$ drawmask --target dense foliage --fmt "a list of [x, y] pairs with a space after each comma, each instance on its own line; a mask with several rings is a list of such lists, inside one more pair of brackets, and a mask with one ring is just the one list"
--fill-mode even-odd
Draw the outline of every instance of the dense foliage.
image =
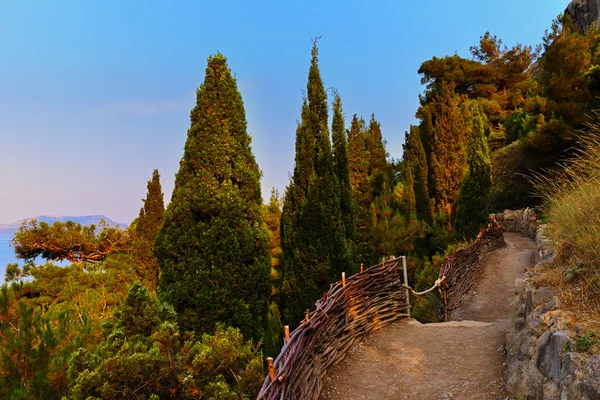
[[118, 227], [110, 227], [101, 221], [99, 228], [94, 225], [86, 226], [71, 221], [63, 222], [56, 222], [52, 225], [32, 219], [23, 224], [13, 238], [12, 243], [17, 257], [27, 261], [31, 261], [38, 257], [51, 261], [58, 261], [67, 260], [74, 263], [103, 261], [110, 254], [129, 251], [131, 244], [131, 234], [129, 230], [123, 230]]
[[164, 222], [155, 242], [155, 255], [160, 265], [159, 298], [175, 307], [181, 330], [195, 330], [198, 334], [212, 333], [217, 323], [221, 322], [240, 329], [247, 338], [263, 339], [267, 325], [268, 301], [271, 284], [269, 276], [269, 236], [261, 212], [260, 172], [250, 148], [251, 139], [247, 132], [244, 106], [234, 78], [223, 55], [217, 54], [209, 57], [204, 82], [197, 91], [197, 104], [191, 112], [191, 123], [171, 201], [166, 209]]
[[264, 351], [267, 356], [276, 356], [283, 343], [282, 334], [281, 311], [280, 313], [279, 304], [282, 282], [282, 270], [283, 252], [281, 245], [280, 229], [282, 208], [282, 201], [277, 190], [273, 188], [271, 194], [269, 204], [262, 204], [262, 212], [265, 223], [269, 231], [270, 239], [270, 273], [272, 285], [272, 289], [269, 298], [268, 327], [266, 337], [264, 343]]
[[69, 361], [68, 375], [71, 398], [75, 400], [92, 398], [119, 399], [178, 399], [201, 398], [236, 399], [255, 398], [263, 379], [262, 355], [251, 342], [246, 342], [238, 330], [217, 325], [213, 335], [204, 334], [198, 341], [193, 332], [180, 333], [173, 308], [154, 299], [141, 283], [136, 283], [130, 289], [122, 303], [115, 311], [114, 321], [103, 326], [103, 340], [92, 353], [83, 348], [73, 353]]
[[[353, 257], [346, 230], [346, 221], [342, 215], [342, 194], [338, 173], [345, 174], [344, 160], [334, 160], [334, 156], [342, 155], [339, 151], [332, 152], [328, 126], [328, 107], [326, 94], [319, 70], [317, 40], [313, 44], [307, 87], [307, 97], [303, 102], [301, 118], [296, 131], [296, 160], [293, 177], [286, 190], [281, 223], [281, 234], [284, 256], [282, 302], [284, 319], [292, 325], [301, 320], [305, 309], [311, 307], [314, 302], [328, 287], [330, 282], [337, 280], [341, 273], [351, 266]], [[336, 117], [336, 131], [339, 131], [340, 119]]]
[[132, 244], [132, 252], [133, 260], [138, 277], [147, 288], [156, 293], [160, 273], [160, 269], [157, 261], [153, 253], [154, 244], [158, 232], [163, 223], [164, 215], [164, 203], [158, 170], [154, 170], [152, 177], [147, 186], [147, 196], [141, 209], [135, 227], [134, 238]]
[[[28, 263], [7, 265], [6, 283], [0, 291], [0, 397], [9, 399], [110, 398], [137, 399], [254, 398], [264, 376], [262, 352], [275, 357], [282, 344], [282, 322], [294, 326], [343, 272], [349, 275], [390, 255], [409, 254], [409, 284], [419, 291], [431, 287], [447, 252], [460, 240], [472, 238], [488, 220], [488, 212], [536, 204], [527, 175], [536, 174], [552, 237], [573, 261], [564, 278], [580, 284], [596, 305], [600, 304], [600, 276], [598, 272], [600, 196], [598, 126], [591, 124], [591, 132], [579, 137], [576, 132], [588, 123], [590, 111], [600, 104], [600, 32], [592, 27], [584, 33], [575, 30], [568, 16], [558, 16], [544, 38], [543, 50], [520, 45], [507, 48], [497, 37], [485, 32], [467, 59], [456, 54], [427, 60], [418, 69], [425, 87], [416, 116], [420, 122], [406, 133], [402, 159], [389, 160], [380, 122], [372, 114], [368, 123], [355, 113], [347, 130], [340, 94], [333, 90], [332, 117], [319, 67], [317, 41], [313, 43], [306, 93], [296, 131], [294, 172], [282, 199], [274, 188], [269, 203], [262, 205], [259, 168], [251, 151], [243, 100], [223, 54], [209, 56], [204, 81], [199, 88], [171, 201], [165, 211], [158, 170], [154, 170], [138, 219], [126, 230], [105, 226], [85, 226], [72, 222], [50, 224], [34, 221], [24, 223], [12, 242], [17, 256]], [[436, 292], [414, 299], [412, 315], [425, 322], [438, 320], [441, 301]], [[72, 265], [34, 264], [38, 256], [46, 261], [70, 261]], [[558, 167], [555, 162], [568, 154], [576, 157]], [[548, 179], [538, 175], [547, 168], [554, 169]]]
[[489, 158], [489, 151], [484, 130], [484, 119], [477, 105], [472, 111], [473, 119], [466, 148], [467, 158], [467, 168], [461, 184], [457, 213], [454, 223], [458, 235], [469, 239], [475, 237], [482, 226], [488, 223], [489, 215], [487, 211], [490, 190], [492, 185], [491, 176], [491, 164]]
[[[67, 393], [68, 385], [67, 369], [70, 355], [79, 348], [92, 350], [99, 344], [102, 322], [111, 319], [112, 311], [124, 296], [134, 272], [131, 267], [131, 257], [125, 254], [115, 254], [98, 263], [79, 263], [61, 267], [51, 264], [36, 266], [31, 264], [26, 273], [13, 274], [14, 283], [3, 286], [0, 292], [0, 374], [3, 378], [3, 383], [0, 387], [0, 398], [31, 399], [59, 399]], [[27, 281], [19, 280], [25, 275], [34, 278]]]

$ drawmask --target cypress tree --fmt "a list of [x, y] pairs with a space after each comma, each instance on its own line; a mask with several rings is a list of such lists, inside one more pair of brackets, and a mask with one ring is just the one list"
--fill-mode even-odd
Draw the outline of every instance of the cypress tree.
[[165, 213], [165, 220], [156, 240], [155, 253], [162, 270], [159, 285], [159, 298], [173, 305], [178, 314], [179, 327], [183, 330], [194, 330], [199, 334], [213, 331], [216, 323], [220, 322], [239, 328], [246, 337], [264, 338], [267, 321], [268, 298], [271, 289], [269, 273], [269, 235], [261, 214], [260, 171], [251, 150], [251, 139], [247, 132], [244, 105], [236, 83], [223, 55], [218, 53], [208, 58], [205, 80], [197, 91], [197, 104], [191, 112], [191, 123], [171, 201]]
[[488, 200], [492, 184], [491, 175], [491, 165], [485, 130], [484, 117], [480, 109], [476, 106], [473, 110], [473, 123], [469, 136], [466, 149], [467, 155], [467, 169], [461, 185], [455, 224], [456, 231], [460, 236], [469, 238], [475, 236], [479, 231], [480, 227], [486, 225], [488, 221]]
[[373, 262], [377, 261], [374, 233], [374, 221], [375, 217], [372, 206], [373, 200], [373, 193], [369, 171], [371, 161], [370, 152], [368, 151], [366, 142], [367, 134], [364, 128], [365, 124], [364, 120], [358, 118], [355, 113], [352, 120], [350, 129], [348, 132], [348, 154], [353, 201], [356, 208], [356, 217], [355, 248], [354, 253], [356, 262], [368, 265]]
[[380, 195], [383, 189], [384, 184], [391, 184], [390, 174], [391, 170], [387, 161], [387, 152], [385, 148], [385, 142], [382, 135], [380, 123], [375, 119], [375, 115], [373, 113], [371, 117], [366, 135], [365, 142], [370, 159], [369, 168], [369, 174], [372, 178], [371, 182], [373, 191], [373, 196], [376, 197]]
[[354, 245], [355, 235], [356, 216], [352, 196], [352, 189], [350, 181], [350, 170], [348, 156], [348, 143], [346, 135], [344, 118], [342, 110], [341, 98], [336, 91], [334, 98], [333, 107], [334, 113], [332, 125], [332, 137], [334, 153], [334, 161], [336, 172], [340, 187], [340, 205], [341, 213], [344, 223], [348, 246], [351, 254]]
[[135, 235], [132, 245], [132, 253], [135, 269], [142, 283], [152, 292], [156, 292], [159, 280], [160, 270], [158, 263], [153, 253], [154, 244], [159, 230], [162, 225], [164, 217], [164, 203], [160, 180], [159, 172], [155, 169], [153, 172], [152, 178], [147, 185], [147, 195], [144, 201], [144, 205], [140, 210], [138, 220], [135, 229]]
[[407, 168], [405, 172], [404, 179], [404, 191], [402, 200], [405, 214], [408, 217], [416, 217], [416, 200], [414, 188], [415, 183], [412, 168]]
[[430, 144], [431, 148], [431, 171], [435, 187], [433, 191], [435, 195], [434, 200], [437, 213], [443, 213], [448, 221], [452, 221], [455, 212], [462, 180], [466, 166], [466, 155], [465, 148], [468, 132], [468, 128], [461, 107], [461, 99], [453, 90], [450, 84], [442, 83], [440, 92], [431, 104], [432, 110], [435, 117], [435, 122]]
[[403, 164], [404, 176], [410, 171], [414, 179], [414, 185], [413, 189], [416, 205], [416, 211], [418, 218], [430, 224], [433, 220], [431, 207], [429, 198], [428, 179], [428, 169], [425, 151], [422, 144], [420, 131], [418, 127], [411, 124], [410, 131], [406, 133], [405, 142], [403, 146], [404, 161]]
[[339, 279], [339, 273], [345, 270], [350, 261], [350, 257], [340, 202], [340, 185], [335, 170], [327, 122], [328, 118], [327, 98], [318, 67], [318, 50], [316, 40], [313, 45], [307, 88], [308, 97], [304, 101], [302, 109], [302, 117], [296, 132], [296, 161], [292, 181], [286, 191], [281, 226], [282, 245], [284, 253], [282, 300], [283, 315], [286, 322], [293, 324], [301, 319], [305, 309], [311, 307], [333, 280]]

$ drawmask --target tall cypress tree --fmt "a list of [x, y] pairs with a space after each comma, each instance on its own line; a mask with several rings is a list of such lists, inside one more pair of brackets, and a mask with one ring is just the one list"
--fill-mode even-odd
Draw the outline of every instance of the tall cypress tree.
[[382, 192], [384, 184], [391, 185], [390, 168], [387, 159], [387, 152], [385, 148], [385, 142], [382, 135], [380, 123], [375, 118], [375, 114], [372, 114], [366, 134], [365, 142], [370, 159], [369, 168], [369, 174], [372, 178], [371, 181], [374, 197], [379, 196]]
[[269, 273], [269, 235], [261, 214], [260, 171], [251, 150], [251, 139], [247, 132], [244, 105], [236, 83], [223, 55], [218, 53], [209, 57], [204, 82], [197, 91], [197, 104], [191, 112], [191, 123], [171, 201], [166, 211], [164, 223], [156, 240], [155, 253], [162, 270], [159, 286], [159, 298], [173, 305], [178, 313], [178, 321], [182, 330], [194, 330], [199, 334], [213, 331], [215, 324], [221, 322], [239, 328], [246, 337], [263, 338], [267, 322], [268, 299], [271, 287]]
[[418, 218], [430, 224], [433, 220], [431, 207], [429, 198], [428, 181], [428, 169], [425, 151], [423, 147], [419, 127], [411, 125], [410, 131], [406, 133], [405, 142], [403, 146], [403, 173], [405, 177], [410, 169], [414, 182], [413, 190], [416, 203], [416, 210]]
[[[332, 125], [332, 136], [335, 168], [340, 187], [340, 205], [341, 213], [344, 223], [348, 246], [351, 254], [354, 246], [356, 219], [354, 203], [352, 197], [352, 189], [350, 181], [350, 172], [348, 156], [348, 143], [346, 135], [344, 118], [342, 110], [341, 97], [336, 91], [334, 98], [333, 107], [334, 114]], [[355, 272], [351, 270], [347, 272]]]
[[448, 222], [453, 220], [462, 180], [466, 166], [466, 154], [465, 149], [468, 133], [468, 127], [461, 106], [461, 99], [454, 91], [450, 83], [442, 83], [440, 92], [430, 105], [435, 116], [434, 130], [431, 139], [431, 173], [434, 185], [435, 202], [436, 212], [445, 214]]
[[144, 201], [144, 205], [140, 210], [138, 220], [135, 229], [135, 237], [132, 243], [132, 255], [136, 271], [143, 284], [152, 292], [156, 292], [158, 284], [160, 272], [160, 268], [156, 259], [153, 253], [154, 244], [159, 230], [163, 222], [165, 209], [163, 195], [160, 182], [160, 175], [156, 168], [153, 172], [152, 178], [147, 185], [147, 195]]
[[460, 236], [469, 238], [475, 236], [479, 231], [480, 227], [486, 225], [488, 221], [488, 203], [490, 191], [492, 186], [491, 173], [491, 165], [485, 130], [484, 117], [479, 107], [475, 106], [473, 110], [473, 121], [466, 148], [467, 156], [467, 170], [462, 181], [455, 224], [456, 231]]
[[353, 200], [356, 208], [355, 259], [357, 263], [363, 263], [367, 265], [377, 260], [374, 233], [374, 215], [372, 205], [374, 198], [369, 171], [371, 163], [371, 156], [366, 144], [367, 134], [365, 130], [365, 122], [355, 114], [352, 119], [351, 126], [348, 132], [348, 155], [350, 171], [350, 178]]
[[340, 202], [340, 185], [334, 165], [328, 128], [328, 113], [327, 98], [318, 67], [318, 50], [316, 40], [313, 45], [307, 88], [308, 98], [303, 102], [302, 117], [296, 132], [296, 161], [292, 181], [286, 191], [281, 226], [282, 247], [284, 252], [282, 303], [284, 321], [293, 324], [301, 319], [305, 309], [311, 307], [331, 282], [339, 278], [339, 273], [345, 270], [350, 261], [350, 257]]

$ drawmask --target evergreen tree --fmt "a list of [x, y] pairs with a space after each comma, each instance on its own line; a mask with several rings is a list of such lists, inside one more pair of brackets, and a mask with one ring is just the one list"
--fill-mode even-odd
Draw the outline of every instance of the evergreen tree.
[[278, 305], [280, 296], [282, 281], [282, 262], [283, 254], [281, 246], [280, 229], [282, 208], [282, 201], [277, 190], [273, 187], [269, 204], [262, 204], [263, 217], [270, 234], [270, 271], [272, 286], [272, 290], [269, 299], [268, 328], [267, 335], [263, 344], [263, 351], [266, 355], [275, 357], [283, 345], [282, 340], [282, 327], [280, 310]]
[[355, 208], [353, 203], [351, 182], [350, 181], [350, 170], [348, 156], [348, 143], [346, 135], [344, 119], [342, 108], [341, 99], [337, 91], [334, 98], [333, 107], [334, 113], [332, 125], [332, 136], [335, 168], [340, 187], [340, 205], [341, 213], [344, 223], [348, 246], [351, 254], [354, 246], [356, 221]]
[[431, 206], [428, 193], [428, 169], [426, 155], [421, 140], [421, 136], [419, 128], [411, 125], [410, 130], [406, 135], [405, 143], [403, 146], [404, 161], [403, 165], [404, 175], [411, 173], [414, 180], [414, 185], [413, 189], [416, 205], [416, 211], [418, 218], [430, 224], [433, 220]]
[[436, 212], [443, 213], [448, 221], [452, 221], [466, 165], [466, 156], [465, 147], [468, 129], [461, 107], [461, 99], [453, 90], [451, 84], [443, 83], [440, 94], [436, 96], [431, 105], [435, 120], [433, 132], [431, 139], [431, 167], [434, 186]]
[[340, 197], [340, 185], [334, 164], [327, 123], [328, 117], [327, 98], [318, 67], [318, 51], [316, 40], [313, 45], [307, 88], [308, 98], [304, 100], [301, 120], [296, 131], [296, 161], [292, 181], [288, 187], [285, 194], [281, 228], [281, 235], [284, 254], [282, 305], [284, 320], [292, 324], [301, 319], [305, 309], [311, 307], [331, 282], [339, 279], [340, 272], [345, 271], [350, 264], [350, 256], [344, 223], [341, 212]]
[[355, 248], [354, 253], [356, 262], [367, 265], [378, 260], [377, 259], [374, 236], [374, 217], [372, 205], [373, 199], [373, 194], [369, 172], [370, 160], [370, 153], [367, 148], [366, 141], [366, 135], [364, 127], [364, 120], [358, 118], [356, 114], [352, 118], [351, 126], [348, 132], [348, 154], [353, 201], [356, 208], [356, 219]]
[[416, 200], [414, 188], [415, 183], [412, 170], [410, 167], [405, 170], [404, 181], [403, 203], [404, 213], [407, 216], [416, 216]]
[[214, 335], [195, 336], [193, 332], [180, 333], [173, 308], [159, 301], [139, 282], [132, 285], [122, 303], [115, 311], [113, 320], [104, 325], [102, 342], [92, 351], [82, 348], [74, 352], [69, 361], [69, 398], [74, 400], [93, 399], [193, 399], [201, 398], [222, 399], [247, 399], [256, 397], [264, 376], [262, 355], [257, 346], [250, 341], [246, 341], [237, 329], [217, 324]]
[[391, 170], [387, 160], [387, 153], [385, 147], [385, 142], [382, 135], [380, 123], [375, 119], [375, 115], [372, 113], [365, 139], [366, 148], [370, 158], [369, 167], [369, 174], [372, 178], [371, 183], [373, 191], [373, 196], [376, 197], [380, 195], [383, 189], [384, 184], [391, 184], [390, 174]]
[[142, 208], [141, 207], [135, 230], [134, 239], [132, 243], [132, 254], [135, 267], [138, 276], [144, 285], [152, 292], [156, 292], [160, 273], [160, 268], [156, 259], [153, 253], [154, 243], [159, 230], [162, 225], [164, 217], [164, 203], [160, 180], [159, 172], [155, 168], [152, 177], [147, 186], [148, 192]]
[[491, 173], [491, 164], [489, 156], [489, 151], [485, 134], [484, 117], [477, 105], [473, 110], [473, 122], [466, 148], [468, 168], [462, 181], [455, 224], [456, 231], [460, 236], [468, 238], [475, 236], [479, 231], [480, 227], [486, 225], [488, 221], [488, 207], [489, 194], [492, 186]]
[[246, 121], [243, 101], [223, 55], [219, 53], [208, 58], [205, 80], [197, 92], [197, 104], [191, 112], [191, 123], [171, 201], [167, 208], [163, 225], [158, 234], [155, 245], [155, 255], [160, 265], [159, 298], [175, 307], [182, 331], [195, 330], [197, 334], [212, 332], [218, 321], [239, 328], [246, 337], [263, 338], [267, 323], [268, 298], [270, 291], [269, 264], [269, 236], [261, 214], [260, 171], [251, 150], [251, 139], [246, 130]]

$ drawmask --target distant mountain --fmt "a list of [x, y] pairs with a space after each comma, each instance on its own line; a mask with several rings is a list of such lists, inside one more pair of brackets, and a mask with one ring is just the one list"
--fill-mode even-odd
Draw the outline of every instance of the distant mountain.
[[6, 224], [0, 224], [0, 234], [13, 234], [18, 231], [23, 222], [35, 219], [41, 222], [45, 222], [51, 224], [55, 222], [61, 222], [72, 221], [85, 226], [94, 224], [98, 225], [103, 218], [109, 226], [119, 226], [124, 229], [127, 225], [127, 224], [115, 222], [103, 215], [72, 216], [52, 216], [42, 215], [39, 216], [28, 218]]

